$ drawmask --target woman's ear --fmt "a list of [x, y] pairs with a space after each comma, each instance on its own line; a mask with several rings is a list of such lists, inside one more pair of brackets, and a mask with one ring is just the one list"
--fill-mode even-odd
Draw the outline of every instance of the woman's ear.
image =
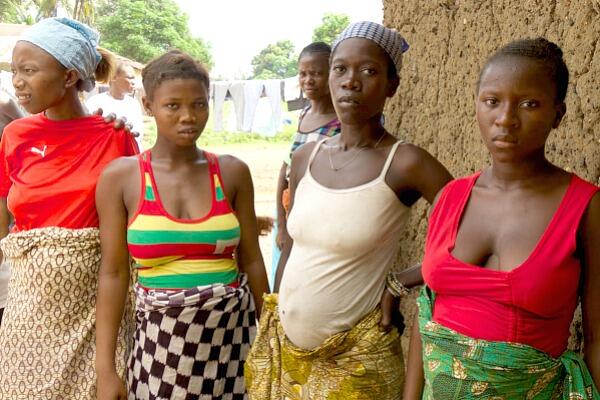
[[70, 69], [65, 71], [65, 88], [69, 88], [77, 84], [80, 79], [79, 74], [76, 70], [72, 69]]
[[566, 113], [566, 105], [563, 101], [562, 103], [556, 105], [556, 114], [554, 122], [553, 120], [552, 128], [554, 129], [558, 128], [563, 118]]
[[142, 103], [145, 111], [148, 116], [153, 116], [152, 109], [151, 107], [152, 103], [145, 94], [143, 97], [142, 95]]
[[386, 95], [388, 97], [393, 97], [397, 90], [399, 85], [399, 76], [396, 75], [396, 76], [392, 78], [388, 78], [388, 87]]

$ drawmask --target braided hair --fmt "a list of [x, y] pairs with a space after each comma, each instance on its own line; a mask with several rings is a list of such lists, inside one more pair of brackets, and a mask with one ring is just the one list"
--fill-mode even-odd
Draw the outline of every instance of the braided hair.
[[552, 42], [542, 37], [532, 39], [522, 39], [511, 42], [501, 48], [489, 57], [480, 73], [477, 85], [479, 91], [479, 84], [484, 73], [493, 62], [506, 57], [523, 57], [532, 59], [541, 63], [548, 71], [552, 80], [556, 86], [556, 100], [558, 104], [564, 102], [566, 96], [569, 80], [569, 71], [563, 59], [563, 52], [559, 46]]

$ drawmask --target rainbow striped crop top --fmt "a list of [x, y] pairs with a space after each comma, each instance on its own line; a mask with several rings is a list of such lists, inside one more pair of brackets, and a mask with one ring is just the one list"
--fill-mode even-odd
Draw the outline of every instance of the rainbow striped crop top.
[[238, 281], [238, 269], [234, 254], [240, 239], [240, 225], [224, 194], [217, 157], [212, 153], [203, 152], [208, 162], [211, 180], [212, 206], [208, 214], [201, 218], [188, 220], [175, 218], [167, 213], [160, 199], [151, 165], [151, 154], [148, 150], [138, 156], [140, 166], [142, 187], [138, 209], [127, 230], [128, 247], [138, 273], [138, 283], [145, 288], [183, 289], [220, 283], [228, 285]]

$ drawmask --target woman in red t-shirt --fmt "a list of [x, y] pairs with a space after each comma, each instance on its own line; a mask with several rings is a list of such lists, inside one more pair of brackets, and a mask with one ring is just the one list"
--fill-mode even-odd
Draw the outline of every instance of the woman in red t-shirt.
[[[51, 18], [40, 22], [25, 32], [15, 46], [12, 61], [13, 83], [18, 101], [32, 116], [14, 121], [5, 128], [0, 145], [0, 229], [2, 252], [12, 269], [7, 305], [0, 334], [0, 370], [0, 392], [8, 398], [32, 398], [91, 399], [95, 395], [94, 356], [95, 297], [100, 256], [97, 214], [94, 201], [95, 186], [100, 173], [105, 165], [117, 157], [135, 154], [138, 149], [134, 140], [123, 130], [117, 131], [103, 121], [102, 116], [90, 116], [80, 101], [79, 91], [93, 89], [94, 79], [107, 80], [112, 70], [112, 61], [109, 53], [97, 49], [98, 34], [79, 22], [65, 18]], [[12, 232], [8, 234], [8, 211], [15, 217]], [[121, 354], [120, 362], [125, 362], [125, 354]]]

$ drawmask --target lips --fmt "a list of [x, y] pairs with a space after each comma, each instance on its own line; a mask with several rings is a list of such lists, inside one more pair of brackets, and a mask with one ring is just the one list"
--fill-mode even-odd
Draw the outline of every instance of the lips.
[[31, 99], [31, 94], [23, 93], [17, 93], [15, 94], [19, 103], [20, 104], [22, 105], [28, 103]]
[[181, 134], [188, 135], [192, 135], [198, 133], [198, 129], [196, 128], [184, 128], [186, 129], [182, 129], [178, 130], [178, 133]]
[[494, 143], [496, 147], [503, 148], [508, 148], [516, 146], [517, 142], [513, 137], [505, 135], [501, 135], [493, 138], [492, 137], [492, 142]]
[[354, 106], [360, 105], [360, 104], [359, 100], [355, 97], [351, 96], [343, 96], [339, 98], [338, 99], [338, 103], [343, 104]]

